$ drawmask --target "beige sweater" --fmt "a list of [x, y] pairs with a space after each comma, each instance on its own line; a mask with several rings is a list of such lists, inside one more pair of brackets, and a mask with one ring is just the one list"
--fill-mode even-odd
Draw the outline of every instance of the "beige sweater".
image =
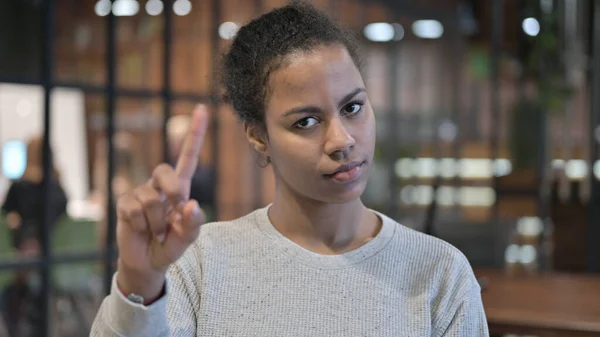
[[304, 249], [280, 234], [272, 225], [265, 207], [235, 221], [203, 225], [198, 239], [169, 271], [166, 296], [148, 307], [131, 303], [113, 286], [113, 291], [103, 302], [92, 328], [91, 336], [176, 336], [181, 337], [204, 336], [412, 336], [480, 337], [489, 335], [480, 294], [480, 288], [466, 259], [458, 250], [443, 241], [407, 228], [379, 213], [383, 223], [382, 229], [375, 238], [356, 250], [339, 255], [320, 255]]

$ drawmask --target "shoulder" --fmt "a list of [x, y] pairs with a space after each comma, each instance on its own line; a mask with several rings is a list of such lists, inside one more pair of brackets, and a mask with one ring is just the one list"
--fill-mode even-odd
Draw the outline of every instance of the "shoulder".
[[241, 217], [233, 220], [215, 222], [204, 224], [201, 228], [198, 240], [197, 239], [196, 244], [225, 244], [240, 240], [243, 240], [249, 236], [254, 234], [259, 231], [257, 225], [257, 219], [258, 213], [264, 211], [263, 209], [259, 209]]
[[21, 189], [26, 186], [29, 186], [30, 184], [28, 181], [19, 179], [20, 180], [16, 180], [12, 181], [11, 186], [10, 184], [9, 190], [16, 190]]
[[18, 197], [16, 196], [22, 194], [24, 190], [28, 189], [29, 184], [27, 181], [21, 180], [14, 180], [10, 185], [6, 193], [6, 199], [15, 198]]
[[466, 258], [461, 251], [449, 243], [445, 241], [435, 237], [404, 226], [383, 214], [378, 213], [384, 221], [392, 224], [395, 228], [394, 242], [396, 249], [400, 249], [404, 255], [412, 260], [425, 263], [427, 265], [433, 264], [437, 267], [448, 265], [461, 268], [470, 267]]
[[194, 266], [198, 266], [209, 254], [211, 256], [235, 253], [239, 253], [241, 247], [248, 247], [258, 242], [258, 235], [261, 233], [256, 224], [256, 213], [262, 210], [257, 210], [237, 219], [232, 220], [207, 223], [201, 226], [199, 236], [187, 250], [177, 263], [186, 270], [185, 265]]
[[426, 295], [432, 311], [432, 317], [436, 322], [444, 319], [446, 313], [454, 313], [461, 304], [475, 293], [481, 290], [469, 261], [459, 249], [440, 239], [417, 231], [404, 226], [386, 217], [388, 221], [392, 221], [396, 227], [396, 231], [392, 245], [397, 258], [406, 261], [404, 268], [408, 269], [405, 274], [410, 274], [411, 284], [417, 293]]
[[381, 215], [385, 221], [390, 221], [396, 227], [393, 241], [392, 248], [399, 259], [404, 259], [411, 265], [410, 268], [414, 270], [417, 277], [422, 280], [427, 280], [428, 286], [439, 291], [464, 292], [478, 285], [471, 266], [468, 260], [460, 250], [447, 242], [435, 237], [409, 228], [404, 226], [384, 215]]

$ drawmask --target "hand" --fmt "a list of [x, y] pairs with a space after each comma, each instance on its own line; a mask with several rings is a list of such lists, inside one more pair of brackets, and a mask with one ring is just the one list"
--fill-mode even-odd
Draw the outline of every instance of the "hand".
[[208, 113], [204, 106], [200, 105], [194, 109], [192, 122], [175, 169], [166, 164], [161, 164], [154, 170], [151, 178], [147, 183], [120, 197], [117, 203], [117, 240], [119, 255], [117, 281], [120, 289], [126, 294], [134, 292], [148, 300], [159, 296], [163, 287], [166, 273], [169, 266], [177, 260], [198, 236], [200, 227], [205, 222], [205, 217], [197, 202], [189, 199], [192, 176], [196, 170], [208, 123]]
[[6, 216], [7, 225], [9, 229], [15, 230], [19, 228], [21, 226], [21, 222], [22, 220], [19, 214], [15, 212], [9, 212]]

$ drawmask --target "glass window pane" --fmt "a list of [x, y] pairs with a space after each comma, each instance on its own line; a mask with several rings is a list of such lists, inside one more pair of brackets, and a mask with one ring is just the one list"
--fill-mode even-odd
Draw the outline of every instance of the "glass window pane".
[[117, 39], [117, 83], [119, 87], [132, 88], [139, 88], [155, 90], [161, 89], [163, 85], [163, 54], [164, 46], [163, 39], [164, 23], [163, 16], [151, 16], [147, 14], [144, 8], [140, 8], [139, 14], [132, 16], [121, 16], [118, 18]]
[[[122, 194], [145, 182], [150, 176], [152, 168], [162, 161], [162, 101], [157, 99], [142, 99], [122, 98], [117, 100], [114, 120], [115, 132], [113, 136], [114, 158], [114, 166], [112, 186], [114, 201]], [[90, 110], [89, 116], [90, 150], [90, 170], [91, 184], [89, 200], [93, 203], [98, 211], [96, 216], [97, 228], [97, 238], [99, 247], [105, 247], [107, 227], [107, 189], [108, 169], [107, 112], [103, 109]]]
[[265, 158], [257, 154], [249, 145], [242, 125], [229, 106], [223, 105], [219, 111], [219, 131], [217, 136], [218, 152], [218, 169], [219, 175], [217, 196], [219, 205], [238, 205], [238, 209], [227, 207], [219, 210], [218, 218], [230, 218], [239, 216], [252, 210], [261, 201], [256, 199], [262, 196], [262, 191], [268, 191], [268, 187], [262, 184], [268, 184], [268, 180], [256, 179], [261, 170], [270, 171], [270, 165], [262, 170], [258, 165], [266, 165]]
[[347, 0], [342, 2], [333, 0], [330, 6], [332, 12], [335, 16], [341, 22], [347, 27], [361, 34], [364, 25], [363, 6], [358, 0]]
[[115, 176], [126, 175], [135, 186], [146, 181], [151, 173], [151, 169], [163, 161], [162, 138], [163, 112], [163, 101], [158, 99], [121, 98], [117, 100], [115, 119], [115, 134], [113, 139], [117, 157], [115, 159]]
[[[3, 149], [3, 155], [19, 163], [18, 167], [4, 167], [10, 174], [4, 174], [0, 180], [0, 191], [6, 223], [2, 230], [9, 228], [19, 235], [32, 236], [39, 238], [43, 224], [43, 159], [44, 109], [43, 105], [44, 93], [42, 86], [30, 85], [2, 84], [0, 88], [0, 110], [4, 111], [0, 116], [0, 144]], [[86, 118], [86, 101], [93, 101], [92, 97], [86, 96], [81, 90], [58, 88], [51, 92], [51, 147], [53, 156], [50, 187], [50, 225], [53, 232], [69, 219], [81, 217], [81, 202], [87, 199], [89, 193], [88, 156]], [[18, 248], [13, 242], [12, 248]]]
[[287, 3], [286, 2], [285, 0], [262, 0], [263, 7], [267, 10], [278, 7], [283, 6]]
[[57, 81], [64, 82], [100, 85], [106, 83], [106, 17], [100, 16], [95, 13], [95, 7], [96, 1], [56, 1], [55, 20], [56, 28], [55, 43], [55, 75]]
[[191, 11], [185, 15], [173, 15], [173, 22], [172, 50], [171, 67], [171, 86], [174, 91], [185, 92], [191, 92], [199, 94], [206, 95], [210, 93], [213, 83], [213, 75], [215, 67], [213, 63], [214, 56], [217, 51], [213, 50], [211, 43], [215, 18], [211, 6], [213, 1], [193, 1]]
[[51, 301], [51, 315], [53, 327], [53, 336], [69, 337], [88, 336], [94, 319], [104, 297], [103, 261], [90, 261], [92, 262], [52, 265], [53, 287]]
[[87, 336], [98, 309], [105, 295], [103, 287], [102, 265], [100, 261], [90, 261], [92, 262], [53, 265], [51, 270], [52, 284], [51, 292], [47, 294], [41, 293], [41, 280], [39, 270], [33, 269], [10, 270], [0, 271], [0, 336], [15, 337], [42, 335], [35, 329], [43, 329], [42, 322], [41, 301], [44, 296], [50, 295], [50, 316], [52, 331], [47, 335], [53, 337], [70, 337]]
[[39, 1], [0, 1], [0, 39], [0, 78], [13, 79], [19, 81], [39, 81], [41, 76], [42, 48], [43, 2]]
[[[98, 188], [92, 189], [94, 180], [94, 168], [99, 162], [93, 145], [98, 134], [96, 130], [103, 121], [96, 116], [105, 114], [104, 99], [102, 95], [86, 94], [77, 89], [56, 88], [51, 95], [51, 145], [53, 160], [50, 209], [52, 213], [51, 220], [51, 236], [52, 250], [58, 253], [95, 250], [99, 247], [100, 240], [97, 225], [101, 218], [105, 201]], [[8, 168], [13, 174], [10, 181], [5, 173], [0, 180], [0, 195], [4, 205], [5, 223], [17, 218], [9, 212], [19, 213], [21, 230], [40, 232], [43, 220], [42, 211], [43, 200], [40, 176], [42, 171], [41, 142], [44, 130], [43, 103], [43, 90], [40, 86], [4, 84], [0, 87], [0, 109], [6, 113], [0, 114], [0, 143], [3, 148], [3, 155], [19, 159], [19, 164], [25, 157], [25, 162], [17, 168]], [[5, 234], [0, 241], [0, 255], [7, 255], [15, 252]], [[26, 189], [28, 193], [13, 194], [19, 196], [14, 201], [11, 196], [11, 189]], [[2, 226], [1, 231], [6, 231], [7, 226]]]
[[42, 300], [40, 276], [39, 271], [32, 269], [22, 269], [24, 270], [6, 271], [0, 271], [0, 336], [16, 337], [23, 336], [32, 336], [41, 333], [42, 325], [41, 307]]

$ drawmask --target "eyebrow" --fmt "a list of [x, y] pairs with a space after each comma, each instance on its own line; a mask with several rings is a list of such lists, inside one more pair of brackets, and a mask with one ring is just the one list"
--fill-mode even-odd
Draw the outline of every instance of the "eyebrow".
[[[302, 113], [320, 113], [321, 109], [317, 107], [313, 106], [306, 106], [302, 107], [293, 108], [287, 111], [283, 115], [284, 118], [290, 115]], [[360, 93], [365, 92], [366, 88], [360, 87], [355, 89], [351, 92], [343, 97], [338, 104], [340, 107], [347, 102]]]

